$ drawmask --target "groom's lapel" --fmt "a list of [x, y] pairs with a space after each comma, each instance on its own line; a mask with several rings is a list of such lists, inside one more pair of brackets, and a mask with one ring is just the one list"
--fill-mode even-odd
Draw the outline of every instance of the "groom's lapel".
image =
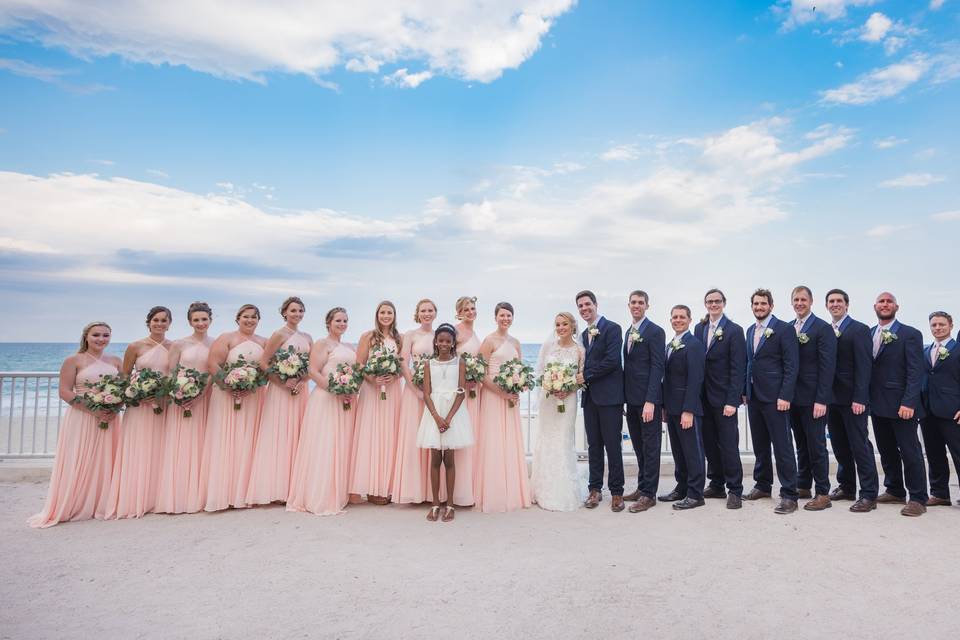
[[765, 343], [767, 339], [766, 335], [767, 329], [774, 331], [778, 323], [778, 321], [775, 317], [771, 315], [770, 319], [767, 325], [763, 330], [756, 351], [754, 355], [761, 350]]

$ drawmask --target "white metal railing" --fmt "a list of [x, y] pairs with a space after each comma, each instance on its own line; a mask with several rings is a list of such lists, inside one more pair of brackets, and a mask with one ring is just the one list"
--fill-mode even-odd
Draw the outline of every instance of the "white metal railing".
[[[67, 405], [58, 397], [58, 374], [54, 372], [0, 372], [0, 458], [49, 458], [55, 454], [60, 422]], [[538, 410], [532, 393], [523, 393], [520, 402], [523, 434], [527, 456], [531, 455], [537, 427]], [[742, 406], [738, 414], [740, 430], [741, 453], [751, 453], [751, 443], [745, 410]], [[582, 413], [578, 409], [575, 444], [579, 457], [586, 458], [586, 443]], [[625, 458], [634, 456], [624, 421], [624, 444], [623, 451]], [[662, 432], [662, 453], [666, 454], [671, 451], [665, 425], [661, 425]]]

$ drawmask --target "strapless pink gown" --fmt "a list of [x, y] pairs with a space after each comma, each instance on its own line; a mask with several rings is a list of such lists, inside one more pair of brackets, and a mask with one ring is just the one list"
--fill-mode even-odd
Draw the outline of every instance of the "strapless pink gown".
[[[459, 448], [454, 451], [454, 458], [456, 469], [456, 479], [453, 503], [459, 506], [472, 506], [475, 502], [474, 492], [475, 470], [474, 460], [477, 448], [476, 444], [470, 447]], [[482, 389], [476, 388], [477, 398], [472, 398], [467, 394], [464, 401], [471, 420], [471, 424], [479, 426], [479, 414]], [[478, 354], [481, 346], [481, 342], [474, 332], [471, 338], [458, 348], [458, 353]], [[445, 482], [441, 481], [441, 500], [446, 500], [446, 494]], [[474, 440], [478, 440], [480, 428], [474, 427]]]
[[[192, 417], [183, 418], [184, 409], [176, 404], [169, 405], [165, 412], [166, 418], [163, 452], [159, 477], [159, 485], [155, 513], [193, 513], [202, 509], [203, 505], [200, 499], [200, 470], [210, 393], [212, 382], [208, 382], [207, 391], [191, 405]], [[185, 368], [191, 368], [201, 372], [207, 372], [209, 347], [202, 343], [191, 342], [181, 351], [180, 365]]]
[[[290, 511], [310, 512], [319, 515], [330, 515], [341, 513], [348, 500], [350, 449], [357, 412], [356, 406], [344, 411], [339, 397], [317, 386], [311, 394], [303, 420], [286, 509]], [[341, 363], [356, 363], [356, 353], [351, 347], [341, 344], [333, 349], [321, 373], [324, 380]]]
[[[106, 513], [112, 473], [115, 447], [118, 437], [121, 420], [117, 415], [107, 429], [100, 429], [98, 418], [78, 408], [70, 407], [66, 411], [59, 429], [57, 447], [47, 497], [43, 510], [28, 519], [28, 525], [37, 528], [49, 527], [61, 522], [94, 518], [103, 519]], [[78, 370], [74, 391], [81, 393], [103, 375], [115, 375], [119, 372], [113, 365], [97, 360]]]
[[[234, 410], [233, 395], [214, 386], [211, 392], [201, 466], [201, 499], [204, 511], [216, 511], [234, 507], [247, 507], [246, 492], [249, 481], [256, 427], [263, 395], [263, 388], [243, 398], [240, 410]], [[247, 362], [258, 362], [263, 352], [262, 346], [247, 339], [228, 352], [227, 362], [235, 362], [241, 354]]]
[[[401, 399], [398, 423], [398, 432], [392, 484], [393, 501], [397, 503], [411, 503], [418, 504], [430, 499], [430, 454], [428, 450], [420, 449], [417, 445], [417, 434], [426, 403], [418, 396], [414, 384], [405, 384]], [[433, 354], [433, 334], [420, 334], [413, 332], [407, 334], [414, 340], [411, 349], [411, 359], [416, 356]]]
[[[482, 434], [478, 439], [476, 458], [476, 507], [483, 512], [505, 512], [531, 507], [531, 499], [520, 419], [519, 406], [510, 408], [507, 400], [494, 393], [486, 393], [480, 405], [478, 431]], [[510, 342], [504, 342], [491, 356], [487, 376], [491, 379], [496, 376], [500, 366], [507, 360], [521, 356]]]
[[[349, 493], [358, 495], [391, 496], [391, 483], [394, 463], [401, 393], [402, 389], [398, 380], [386, 386], [387, 400], [381, 400], [379, 385], [364, 381], [358, 398], [355, 434], [351, 448]], [[396, 349], [396, 342], [388, 337], [385, 341], [387, 347]]]
[[[292, 395], [287, 388], [272, 382], [267, 385], [256, 438], [247, 495], [247, 504], [268, 504], [276, 501], [285, 502], [289, 493], [290, 478], [298, 444], [303, 416], [309, 399], [307, 382], [303, 385], [300, 394]], [[292, 345], [298, 352], [309, 353], [312, 345], [304, 334], [298, 332], [291, 335], [280, 347], [283, 351]]]
[[[164, 437], [164, 423], [169, 406], [160, 414], [154, 414], [152, 405], [144, 403], [137, 407], [131, 407], [125, 410], [114, 465], [106, 518], [138, 518], [155, 509]], [[169, 373], [168, 350], [161, 344], [152, 347], [135, 360], [135, 369], [149, 368], [165, 374]]]

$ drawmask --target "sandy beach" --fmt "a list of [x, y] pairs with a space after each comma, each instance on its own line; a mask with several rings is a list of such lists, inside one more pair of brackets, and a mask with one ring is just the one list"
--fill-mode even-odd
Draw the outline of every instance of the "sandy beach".
[[693, 512], [675, 513], [665, 503], [644, 514], [610, 513], [608, 499], [598, 510], [559, 514], [533, 508], [519, 513], [486, 515], [460, 509], [454, 524], [426, 523], [424, 507], [360, 505], [335, 518], [286, 513], [281, 506], [186, 516], [148, 516], [138, 521], [68, 523], [45, 530], [29, 530], [24, 520], [42, 506], [47, 482], [0, 482], [0, 553], [4, 559], [0, 632], [2, 638], [428, 638], [440, 637], [623, 638], [630, 637], [713, 638], [954, 638], [960, 618], [953, 601], [960, 586], [959, 507], [938, 507], [919, 519], [903, 518], [892, 505], [866, 515], [849, 513], [844, 502], [822, 513], [772, 514], [773, 502], [746, 503], [740, 512], [727, 511], [719, 500]]

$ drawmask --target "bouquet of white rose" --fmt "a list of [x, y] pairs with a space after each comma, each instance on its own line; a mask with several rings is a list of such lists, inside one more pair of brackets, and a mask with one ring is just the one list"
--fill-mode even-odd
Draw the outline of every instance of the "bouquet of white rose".
[[341, 396], [342, 407], [344, 411], [351, 410], [351, 405], [350, 396], [357, 394], [360, 388], [363, 378], [363, 371], [352, 364], [344, 362], [337, 365], [335, 371], [330, 373], [328, 377], [328, 391], [336, 395]]
[[[271, 373], [277, 376], [281, 381], [285, 382], [290, 379], [299, 379], [307, 374], [309, 365], [309, 354], [295, 349], [294, 345], [290, 345], [285, 349], [278, 350], [271, 359], [267, 373]], [[291, 395], [296, 395], [299, 391], [295, 388], [290, 390]]]
[[148, 400], [154, 400], [153, 414], [161, 414], [170, 388], [170, 379], [159, 372], [149, 368], [141, 368], [133, 371], [128, 381], [124, 392], [127, 405], [135, 407]]
[[[498, 374], [494, 377], [493, 382], [506, 392], [518, 394], [533, 389], [536, 383], [533, 369], [518, 358], [514, 358], [503, 363], [498, 370]], [[508, 402], [510, 408], [516, 406], [512, 400]]]
[[[90, 384], [79, 397], [86, 408], [92, 412], [96, 413], [106, 410], [117, 414], [122, 410], [125, 403], [125, 394], [126, 380], [119, 376], [107, 375], [102, 375], [97, 382]], [[98, 427], [105, 430], [110, 425], [105, 421], [99, 421]]]
[[[209, 380], [209, 374], [200, 372], [195, 369], [178, 366], [171, 376], [172, 382], [169, 394], [175, 404], [181, 406], [197, 398], [204, 392]], [[192, 410], [188, 407], [183, 410], [183, 418], [192, 418]]]
[[[398, 375], [400, 368], [402, 358], [398, 356], [395, 350], [382, 345], [372, 349], [364, 368], [364, 373], [375, 377], [391, 375]], [[387, 397], [385, 385], [380, 385], [380, 399], [385, 401]]]
[[[480, 355], [476, 355], [465, 353], [460, 355], [465, 365], [465, 380], [468, 382], [473, 382], [477, 384], [481, 384], [487, 372], [488, 364], [486, 360]], [[470, 398], [477, 398], [476, 389], [470, 389], [469, 394]]]
[[413, 360], [411, 368], [411, 380], [414, 385], [422, 389], [424, 381], [425, 370], [427, 363], [432, 357], [432, 355], [425, 354], [413, 355]]
[[[231, 391], [251, 391], [267, 383], [267, 377], [257, 364], [247, 362], [241, 354], [235, 362], [223, 364], [216, 374], [215, 379], [221, 387]], [[242, 406], [240, 398], [234, 398], [234, 410], [240, 410]]]
[[[554, 395], [565, 392], [569, 393], [575, 391], [578, 387], [576, 380], [576, 375], [579, 367], [575, 364], [566, 364], [558, 362], [552, 362], [545, 365], [542, 376], [540, 378], [539, 382], [547, 395]], [[557, 404], [557, 411], [561, 413], [565, 412], [565, 404], [563, 400], [558, 399]]]

